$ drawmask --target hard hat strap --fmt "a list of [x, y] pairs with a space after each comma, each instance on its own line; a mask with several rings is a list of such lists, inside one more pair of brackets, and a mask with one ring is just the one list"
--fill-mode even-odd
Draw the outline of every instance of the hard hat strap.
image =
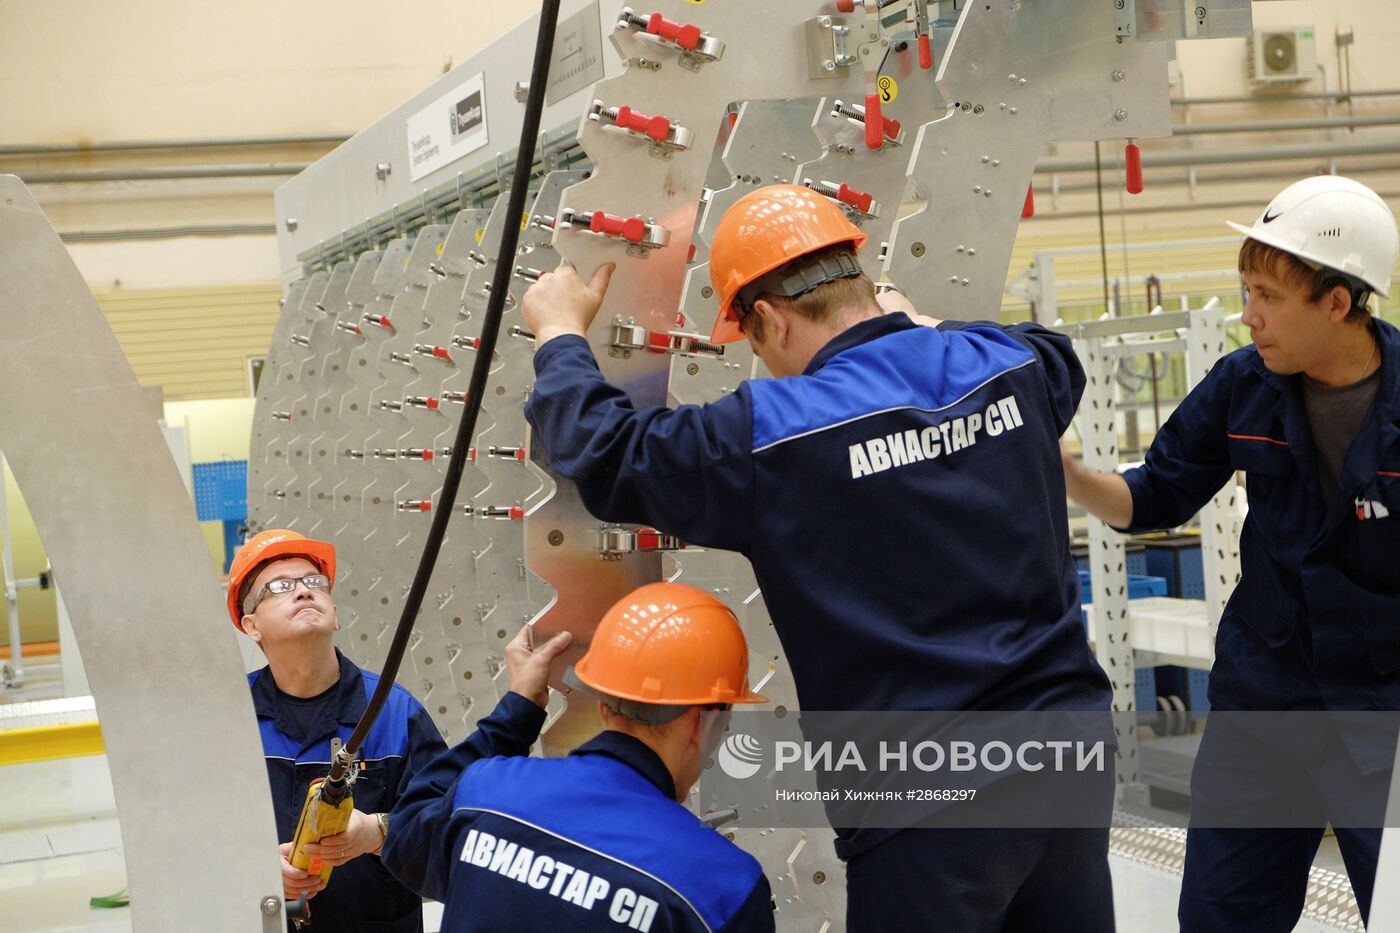
[[771, 294], [790, 299], [795, 298], [829, 282], [861, 275], [863, 271], [853, 252], [842, 250], [814, 257], [804, 256], [792, 261], [740, 288], [734, 300], [735, 306], [745, 315], [752, 312], [754, 303], [762, 294]]

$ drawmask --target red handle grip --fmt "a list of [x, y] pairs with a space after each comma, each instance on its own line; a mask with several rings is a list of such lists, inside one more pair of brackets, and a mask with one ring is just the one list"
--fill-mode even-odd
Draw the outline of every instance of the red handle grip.
[[1142, 192], [1144, 187], [1140, 146], [1131, 142], [1127, 145], [1125, 153], [1126, 189], [1131, 194], [1138, 194]]
[[865, 142], [869, 149], [880, 149], [883, 145], [885, 129], [881, 113], [881, 102], [879, 92], [866, 94]]
[[432, 346], [431, 355], [436, 358], [451, 362], [453, 361], [447, 348], [440, 346]]
[[854, 0], [836, 0], [836, 8], [839, 13], [853, 13], [855, 9], [855, 4]]
[[1028, 188], [1021, 215], [1022, 219], [1027, 219], [1033, 217], [1035, 213], [1034, 192], [1033, 185], [1027, 187]]
[[647, 25], [647, 32], [673, 42], [685, 49], [694, 50], [700, 42], [701, 34], [700, 28], [694, 25], [677, 23], [667, 20], [658, 12], [650, 15]]
[[864, 212], [869, 213], [873, 203], [873, 198], [871, 194], [855, 190], [843, 183], [839, 186], [837, 199], [842, 202], [851, 205]]
[[590, 222], [590, 230], [595, 233], [619, 236], [631, 242], [637, 243], [641, 242], [645, 235], [645, 223], [641, 217], [626, 218], [609, 215], [601, 211], [595, 211], [592, 215]]
[[653, 117], [633, 110], [627, 106], [620, 106], [618, 110], [616, 125], [631, 130], [643, 133], [656, 141], [664, 141], [668, 135], [671, 125], [670, 120], [662, 115]]
[[931, 39], [929, 35], [920, 35], [918, 38], [919, 60], [920, 67], [925, 70], [931, 70], [934, 64], [931, 43]]

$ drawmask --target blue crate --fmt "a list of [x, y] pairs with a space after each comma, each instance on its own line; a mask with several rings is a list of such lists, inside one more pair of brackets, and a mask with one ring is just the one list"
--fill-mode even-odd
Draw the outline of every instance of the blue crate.
[[193, 464], [193, 477], [197, 515], [199, 521], [244, 521], [247, 517], [247, 460], [225, 460]]
[[1167, 579], [1168, 595], [1176, 598], [1201, 599], [1205, 597], [1203, 562], [1199, 537], [1191, 535], [1176, 535], [1148, 541], [1145, 554], [1146, 572]]
[[[1165, 596], [1167, 592], [1167, 583], [1165, 579], [1160, 577], [1134, 574], [1129, 573], [1128, 578], [1128, 599], [1135, 599], [1156, 596]], [[1081, 590], [1081, 604], [1086, 605], [1092, 603], [1092, 591], [1090, 575], [1088, 571], [1080, 570], [1079, 575]]]

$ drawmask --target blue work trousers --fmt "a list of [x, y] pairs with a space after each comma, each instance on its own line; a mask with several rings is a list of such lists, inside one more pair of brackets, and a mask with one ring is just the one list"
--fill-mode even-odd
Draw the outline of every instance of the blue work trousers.
[[1109, 834], [1106, 828], [1051, 828], [1043, 829], [906, 829], [847, 861], [848, 933], [906, 933], [913, 930], [945, 930], [960, 933], [1114, 933], [1113, 895], [1107, 856]]

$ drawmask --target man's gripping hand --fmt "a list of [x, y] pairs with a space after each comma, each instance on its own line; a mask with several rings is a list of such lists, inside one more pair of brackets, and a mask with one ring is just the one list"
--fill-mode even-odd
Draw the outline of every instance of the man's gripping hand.
[[572, 640], [572, 634], [567, 631], [560, 632], [540, 645], [533, 645], [531, 626], [526, 624], [506, 646], [505, 655], [509, 689], [545, 709], [548, 703], [548, 687], [551, 664], [568, 646]]
[[525, 292], [522, 302], [522, 313], [527, 326], [535, 335], [537, 349], [556, 337], [571, 334], [585, 337], [602, 303], [616, 264], [607, 263], [599, 267], [587, 283], [583, 281], [574, 267], [566, 261], [554, 271], [545, 274]]

